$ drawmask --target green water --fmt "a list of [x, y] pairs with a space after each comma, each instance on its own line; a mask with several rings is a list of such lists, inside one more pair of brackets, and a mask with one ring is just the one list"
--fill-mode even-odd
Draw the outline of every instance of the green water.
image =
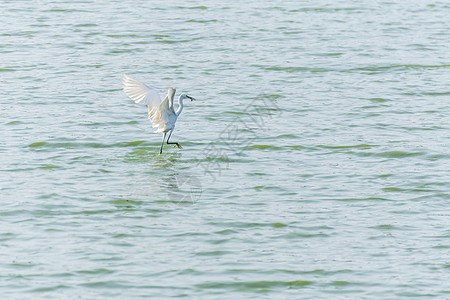
[[[0, 192], [0, 293], [2, 299], [127, 299], [150, 298], [225, 299], [403, 299], [408, 297], [445, 299], [449, 297], [450, 153], [450, 87], [449, 20], [450, 6], [447, 2], [411, 1], [257, 1], [250, 3], [210, 1], [84, 1], [7, 1], [0, 4], [2, 27], [0, 34]], [[179, 142], [184, 149], [165, 147], [163, 156], [158, 154], [161, 136], [153, 132], [144, 107], [131, 102], [121, 90], [120, 78], [124, 72], [165, 92], [171, 86], [198, 99], [186, 104], [171, 140]]]

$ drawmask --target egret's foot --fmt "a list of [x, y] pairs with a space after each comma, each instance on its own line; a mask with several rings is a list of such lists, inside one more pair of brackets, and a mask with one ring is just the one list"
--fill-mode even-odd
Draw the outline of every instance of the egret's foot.
[[175, 143], [175, 144], [179, 149], [183, 149], [181, 145], [179, 143]]

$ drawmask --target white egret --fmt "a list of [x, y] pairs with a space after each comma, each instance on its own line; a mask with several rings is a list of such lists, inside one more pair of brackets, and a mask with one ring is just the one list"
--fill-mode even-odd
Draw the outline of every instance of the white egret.
[[156, 133], [163, 133], [163, 137], [160, 150], [161, 155], [167, 133], [169, 133], [166, 144], [175, 144], [178, 148], [182, 148], [179, 143], [174, 143], [168, 142], [175, 127], [176, 120], [183, 110], [183, 100], [187, 98], [191, 100], [191, 101], [196, 99], [183, 93], [179, 97], [178, 101], [179, 107], [175, 112], [173, 105], [173, 101], [176, 90], [175, 88], [169, 88], [166, 96], [162, 102], [157, 90], [124, 74], [122, 82], [123, 84], [123, 91], [136, 103], [142, 103], [148, 105], [148, 118], [151, 119], [152, 127], [157, 127]]

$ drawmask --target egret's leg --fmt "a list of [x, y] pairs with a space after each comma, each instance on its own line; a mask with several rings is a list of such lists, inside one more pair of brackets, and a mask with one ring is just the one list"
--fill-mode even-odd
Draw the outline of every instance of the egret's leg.
[[158, 153], [162, 154], [163, 145], [165, 140], [166, 134], [168, 133], [164, 132], [163, 135], [162, 144], [161, 142], [160, 152]]
[[175, 144], [177, 147], [182, 149], [181, 145], [180, 144], [175, 142], [176, 143], [170, 143], [169, 140], [173, 131], [173, 129], [172, 129], [169, 134], [169, 136], [167, 140], [167, 144]]

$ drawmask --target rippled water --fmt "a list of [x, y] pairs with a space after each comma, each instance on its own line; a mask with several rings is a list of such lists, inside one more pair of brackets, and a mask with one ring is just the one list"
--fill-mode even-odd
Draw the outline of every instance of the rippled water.
[[[450, 180], [449, 125], [450, 102], [449, 5], [447, 1], [257, 1], [250, 3], [212, 1], [82, 1], [5, 1], [0, 4], [2, 28], [0, 35], [1, 182], [0, 239], [0, 283], [2, 299], [135, 299], [141, 297], [177, 297], [215, 299], [385, 299], [414, 297], [443, 299], [449, 297]], [[184, 145], [182, 150], [166, 147], [164, 155], [157, 155], [161, 136], [153, 133], [144, 107], [134, 104], [121, 91], [120, 78], [124, 72], [158, 88], [163, 93], [170, 85], [199, 99], [186, 105], [172, 139]]]

